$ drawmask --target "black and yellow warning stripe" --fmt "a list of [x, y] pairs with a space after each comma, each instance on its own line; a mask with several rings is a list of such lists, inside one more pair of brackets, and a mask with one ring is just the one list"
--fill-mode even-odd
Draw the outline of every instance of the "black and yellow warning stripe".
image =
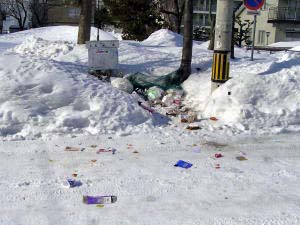
[[212, 75], [212, 81], [214, 82], [218, 82], [222, 83], [227, 81], [229, 78], [229, 56], [228, 52], [215, 52], [213, 56]]

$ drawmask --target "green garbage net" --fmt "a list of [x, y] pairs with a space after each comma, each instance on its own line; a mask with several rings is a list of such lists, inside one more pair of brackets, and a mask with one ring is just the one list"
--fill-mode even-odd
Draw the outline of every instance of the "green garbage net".
[[134, 88], [145, 89], [156, 86], [164, 90], [173, 89], [181, 89], [181, 85], [180, 87], [181, 81], [180, 82], [181, 74], [181, 70], [177, 70], [175, 71], [163, 76], [151, 76], [143, 74], [138, 72], [128, 76], [127, 79], [131, 82], [134, 87]]

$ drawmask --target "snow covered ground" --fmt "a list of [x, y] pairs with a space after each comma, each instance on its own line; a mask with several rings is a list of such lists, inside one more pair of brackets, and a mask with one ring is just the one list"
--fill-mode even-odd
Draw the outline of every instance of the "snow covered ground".
[[[225, 224], [262, 225], [292, 225], [300, 224], [299, 166], [300, 150], [299, 134], [300, 128], [300, 54], [293, 52], [282, 52], [274, 54], [263, 52], [255, 55], [255, 62], [249, 60], [250, 52], [236, 48], [236, 59], [231, 61], [231, 79], [210, 96], [210, 80], [212, 52], [207, 50], [207, 43], [194, 42], [193, 57], [193, 74], [183, 85], [186, 95], [185, 103], [198, 112], [200, 131], [187, 131], [184, 125], [157, 113], [151, 114], [138, 105], [136, 99], [87, 74], [87, 48], [76, 45], [77, 27], [62, 26], [43, 28], [0, 36], [0, 213], [0, 224], [120, 224], [158, 225], [195, 224], [221, 225]], [[159, 30], [142, 42], [120, 41], [120, 69], [125, 75], [137, 71], [157, 76], [166, 74], [178, 68], [181, 56], [182, 37], [166, 30]], [[82, 195], [118, 195], [117, 203], [100, 208], [82, 204]], [[84, 183], [81, 187], [70, 189], [62, 188], [62, 183], [74, 173], [78, 174], [77, 179]], [[186, 170], [172, 166], [180, 159], [185, 160], [194, 164], [192, 168]], [[119, 34], [100, 32], [100, 39], [121, 39]], [[117, 150], [116, 154], [106, 153], [96, 154], [97, 149], [111, 147]], [[72, 152], [64, 151], [66, 146], [81, 147], [84, 151]], [[215, 153], [222, 153], [225, 157], [218, 159], [214, 158]], [[245, 161], [236, 160], [238, 156], [246, 157]], [[96, 38], [96, 30], [92, 31], [92, 39]], [[213, 115], [218, 121], [209, 120]]]

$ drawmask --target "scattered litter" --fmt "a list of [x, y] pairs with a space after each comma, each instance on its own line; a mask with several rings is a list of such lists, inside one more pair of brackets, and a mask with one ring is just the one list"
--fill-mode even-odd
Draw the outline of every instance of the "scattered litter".
[[169, 89], [165, 92], [168, 94], [170, 94], [174, 96], [178, 96], [182, 97], [184, 93], [185, 92], [181, 89], [176, 88], [178, 89], [176, 89], [173, 88]]
[[197, 124], [192, 124], [194, 123], [190, 124], [189, 124], [186, 129], [191, 130], [197, 130], [201, 129], [199, 125]]
[[215, 156], [215, 158], [220, 158], [225, 157], [220, 153], [216, 153]]
[[116, 149], [112, 149], [112, 154], [114, 155], [115, 154], [117, 150]]
[[70, 151], [72, 152], [75, 151], [73, 152], [77, 151], [81, 151], [82, 149], [83, 148], [69, 147], [68, 145], [65, 149], [65, 151]]
[[179, 115], [180, 114], [179, 110], [178, 110], [174, 108], [169, 108], [168, 110], [167, 108], [166, 115], [169, 116], [174, 116], [175, 117]]
[[220, 169], [220, 164], [216, 164], [215, 167], [216, 169]]
[[51, 163], [55, 161], [50, 159], [49, 158], [49, 162], [51, 162]]
[[180, 122], [183, 123], [192, 123], [196, 121], [197, 119], [197, 114], [193, 112], [189, 112], [188, 114], [181, 114], [180, 117]]
[[179, 167], [187, 169], [193, 166], [194, 165], [188, 162], [182, 161], [184, 160], [180, 160], [173, 166], [178, 167]]
[[151, 113], [154, 113], [155, 112], [152, 108], [145, 106], [142, 102], [138, 102], [138, 103], [142, 108]]
[[169, 106], [173, 104], [174, 100], [174, 98], [172, 94], [168, 94], [164, 96], [162, 100], [162, 102], [164, 105], [165, 106]]
[[79, 175], [75, 173], [71, 175], [74, 177], [77, 177]]
[[170, 89], [176, 89], [180, 88], [179, 86], [182, 82], [182, 68], [178, 70], [174, 71], [166, 75], [156, 76], [149, 76], [149, 75], [137, 72], [128, 76], [127, 79], [133, 84], [134, 88], [146, 89], [148, 88], [155, 87], [153, 86], [159, 87], [165, 90]]
[[100, 154], [101, 153], [112, 152], [112, 149], [100, 149], [95, 153]]
[[235, 158], [238, 160], [241, 161], [249, 160], [245, 157], [243, 156], [239, 156]]
[[218, 121], [219, 120], [215, 117], [210, 117], [210, 120], [214, 121]]
[[66, 179], [68, 180], [64, 181], [62, 185], [67, 188], [71, 188], [78, 187], [82, 185], [81, 181], [73, 179]]
[[91, 160], [92, 163], [96, 163], [98, 161], [94, 159], [95, 160]]
[[173, 102], [174, 104], [179, 105], [181, 104], [181, 100], [179, 99], [175, 99]]
[[135, 151], [132, 152], [136, 154], [138, 153], [139, 153], [139, 152], [135, 150]]
[[94, 148], [98, 147], [96, 146], [98, 145], [92, 145], [89, 147]]
[[83, 202], [86, 204], [95, 204], [99, 205], [115, 203], [117, 200], [117, 196], [83, 196]]
[[108, 137], [108, 139], [112, 139], [112, 137]]
[[81, 152], [83, 152], [85, 149], [86, 148], [81, 148]]
[[156, 86], [152, 87], [151, 87], [146, 91], [146, 95], [148, 99], [148, 100], [153, 101], [159, 99], [161, 99], [163, 97], [164, 91], [164, 90]]
[[103, 208], [105, 206], [102, 204], [98, 204], [100, 205], [96, 205], [96, 208]]

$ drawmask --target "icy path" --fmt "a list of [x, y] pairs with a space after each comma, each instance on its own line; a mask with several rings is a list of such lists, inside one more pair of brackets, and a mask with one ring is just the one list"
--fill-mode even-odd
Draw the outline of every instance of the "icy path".
[[[55, 139], [47, 141], [0, 142], [0, 224], [10, 225], [36, 225], [41, 224], [70, 225], [98, 224], [139, 225], [183, 225], [233, 225], [237, 224], [248, 225], [300, 225], [300, 163], [300, 141], [297, 134], [285, 136], [284, 135], [244, 140], [218, 140], [228, 146], [217, 148], [212, 144], [203, 144], [207, 141], [211, 141], [209, 137], [198, 139], [187, 137], [180, 139], [173, 139], [161, 134], [146, 136], [141, 134], [133, 136], [108, 138], [108, 136]], [[95, 195], [113, 194], [118, 196], [117, 203], [100, 208], [82, 204], [82, 195]], [[63, 188], [61, 184], [65, 177], [69, 177], [75, 172], [83, 183], [81, 187], [70, 189]], [[195, 165], [189, 170], [173, 167], [174, 163], [180, 159], [191, 162]], [[116, 154], [106, 153], [96, 154], [97, 149], [90, 146], [97, 145], [101, 147], [113, 147], [117, 149]], [[65, 145], [86, 148], [81, 152], [64, 152]], [[193, 143], [201, 147], [200, 153], [193, 152]], [[214, 158], [215, 152], [221, 152], [225, 157], [218, 159]], [[235, 158], [242, 155], [246, 157], [248, 161], [239, 161]], [[215, 169], [215, 164], [220, 164], [220, 169]], [[132, 144], [132, 149], [128, 149], [128, 144]], [[94, 164], [91, 160], [97, 160]]]

